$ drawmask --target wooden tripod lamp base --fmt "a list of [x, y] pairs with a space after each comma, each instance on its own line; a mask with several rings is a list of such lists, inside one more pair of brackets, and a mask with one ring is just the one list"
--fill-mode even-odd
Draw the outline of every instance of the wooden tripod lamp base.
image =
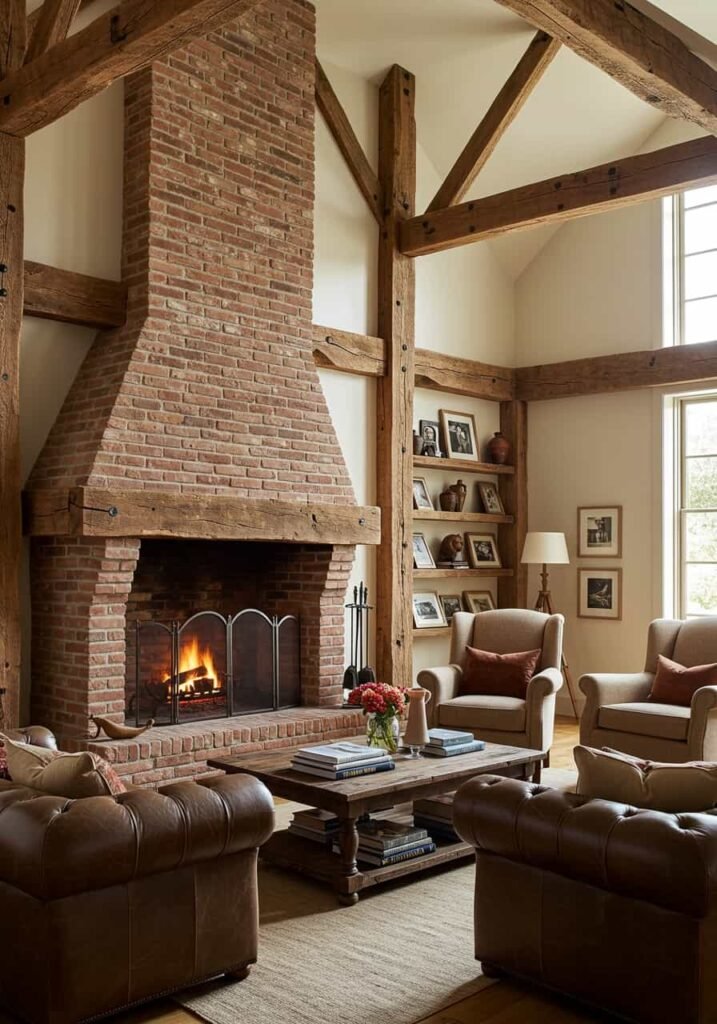
[[[540, 564], [542, 568], [540, 573], [541, 585], [535, 605], [535, 610], [552, 615], [554, 611], [549, 584], [548, 564], [570, 564], [564, 533], [529, 533], [526, 536], [521, 562], [525, 564]], [[575, 719], [579, 719], [579, 714], [574, 683], [564, 654], [561, 654], [561, 669], [569, 694]]]

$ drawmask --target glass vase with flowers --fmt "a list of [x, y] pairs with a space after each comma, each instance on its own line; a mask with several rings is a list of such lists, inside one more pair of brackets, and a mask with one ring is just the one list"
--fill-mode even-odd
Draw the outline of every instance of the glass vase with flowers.
[[393, 753], [397, 752], [400, 741], [400, 728], [399, 719], [408, 702], [407, 689], [378, 682], [373, 682], [360, 685], [351, 691], [348, 703], [353, 706], [361, 707], [367, 718], [367, 742], [369, 746], [382, 747]]

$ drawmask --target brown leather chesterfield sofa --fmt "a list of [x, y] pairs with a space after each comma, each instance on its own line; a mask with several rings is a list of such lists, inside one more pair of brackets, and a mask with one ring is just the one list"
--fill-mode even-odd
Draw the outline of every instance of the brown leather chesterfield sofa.
[[273, 827], [273, 802], [267, 789], [255, 779], [237, 775], [169, 785], [158, 792], [134, 789], [117, 797], [99, 796], [70, 801], [4, 782], [0, 788], [0, 898], [4, 938], [0, 967], [0, 1003], [3, 1009], [31, 1024], [74, 1024], [222, 974], [242, 978], [257, 958], [258, 907], [256, 874], [257, 848], [269, 838]]
[[667, 814], [579, 796], [516, 780], [483, 775], [461, 786], [454, 800], [454, 823], [461, 836], [476, 847], [475, 954], [487, 975], [509, 974], [539, 983], [641, 1024], [715, 1024], [717, 1020], [717, 817], [707, 814]]

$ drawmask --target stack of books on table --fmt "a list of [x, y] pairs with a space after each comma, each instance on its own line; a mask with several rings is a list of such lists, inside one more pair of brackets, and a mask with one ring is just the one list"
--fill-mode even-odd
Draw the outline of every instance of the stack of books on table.
[[[371, 866], [385, 866], [416, 858], [436, 850], [435, 843], [425, 828], [381, 819], [361, 820], [356, 826], [359, 834], [359, 846], [356, 859]], [[341, 852], [336, 841], [333, 847], [335, 853]]]
[[423, 753], [430, 756], [447, 757], [483, 750], [485, 746], [484, 740], [475, 740], [472, 733], [438, 728], [428, 730], [429, 742], [423, 749]]
[[334, 781], [395, 769], [394, 761], [385, 749], [373, 747], [347, 741], [340, 741], [335, 743], [301, 748], [297, 750], [292, 759], [292, 768], [303, 773]]
[[452, 809], [454, 793], [450, 793], [415, 801], [413, 807], [414, 814], [413, 818], [415, 827], [426, 828], [435, 839], [441, 839], [453, 842], [461, 841], [453, 826]]
[[339, 824], [336, 815], [328, 811], [315, 808], [309, 808], [294, 813], [288, 828], [288, 833], [325, 845], [330, 845], [337, 833]]

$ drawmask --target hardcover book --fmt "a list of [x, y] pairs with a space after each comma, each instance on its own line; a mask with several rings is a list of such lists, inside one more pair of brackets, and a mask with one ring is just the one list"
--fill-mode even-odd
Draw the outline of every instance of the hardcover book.
[[428, 745], [423, 748], [423, 753], [428, 756], [445, 757], [449, 757], [483, 750], [486, 747], [484, 741], [474, 740], [472, 742], [464, 744], [453, 744], [447, 747]]
[[383, 748], [369, 747], [364, 744], [359, 744], [348, 741], [341, 741], [336, 743], [299, 748], [297, 752], [303, 758], [327, 764], [340, 764], [358, 760], [375, 758], [378, 753], [384, 754], [388, 753]]
[[361, 822], [356, 826], [359, 834], [359, 847], [363, 850], [382, 852], [427, 839], [428, 834], [425, 828], [418, 827], [385, 820], [374, 819], [366, 822]]
[[472, 732], [452, 730], [439, 728], [433, 728], [428, 731], [429, 743], [436, 745], [446, 746], [461, 743], [471, 742], [474, 738]]
[[389, 851], [384, 854], [363, 852], [359, 849], [358, 859], [372, 865], [381, 867], [416, 858], [435, 851], [437, 845], [432, 841], [427, 841], [417, 846], [413, 846], [409, 849], [396, 851]]
[[395, 763], [390, 758], [383, 762], [362, 767], [348, 768], [326, 769], [300, 763], [293, 763], [292, 767], [299, 772], [316, 776], [331, 781], [339, 781], [350, 778], [388, 771], [395, 769]]

